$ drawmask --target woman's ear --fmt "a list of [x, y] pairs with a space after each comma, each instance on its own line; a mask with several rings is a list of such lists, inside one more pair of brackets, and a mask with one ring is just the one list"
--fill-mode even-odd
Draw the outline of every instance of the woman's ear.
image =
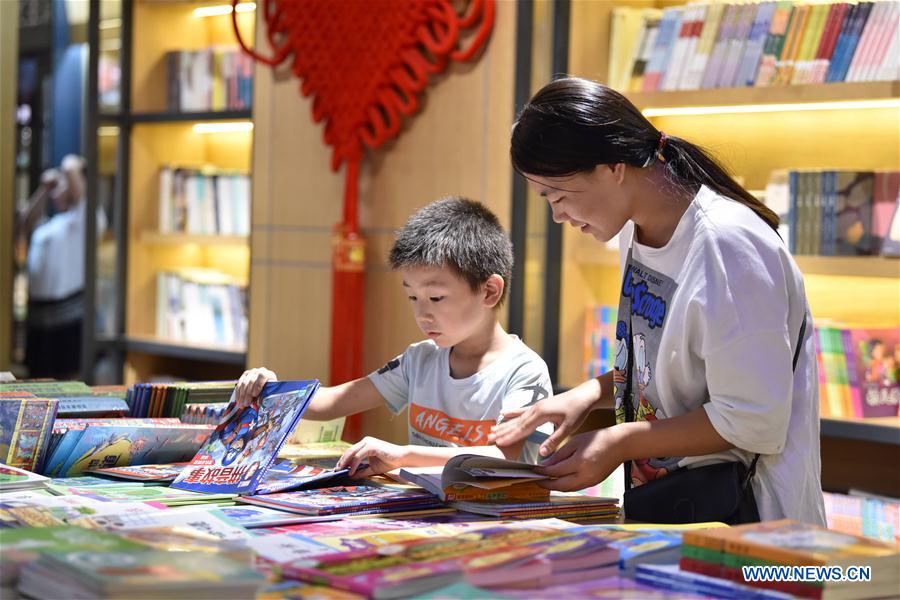
[[626, 163], [617, 163], [611, 166], [612, 174], [617, 183], [621, 185], [624, 182], [626, 169]]
[[484, 284], [484, 302], [486, 306], [493, 308], [498, 304], [502, 296], [505, 285], [504, 279], [499, 274], [492, 274]]

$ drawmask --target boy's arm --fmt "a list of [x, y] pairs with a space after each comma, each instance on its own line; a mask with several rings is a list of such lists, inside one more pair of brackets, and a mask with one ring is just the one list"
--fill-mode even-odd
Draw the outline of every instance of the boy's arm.
[[505, 455], [501, 449], [495, 446], [451, 447], [432, 447], [409, 445], [397, 445], [373, 437], [366, 437], [346, 451], [337, 463], [336, 468], [350, 468], [350, 476], [361, 477], [382, 473], [403, 467], [429, 467], [444, 466], [449, 459], [460, 454], [474, 454], [516, 460], [519, 454]]
[[305, 419], [320, 421], [325, 421], [365, 411], [383, 405], [385, 400], [368, 377], [363, 377], [337, 386], [320, 388], [312, 399], [309, 406], [304, 414]]
[[[303, 416], [310, 420], [330, 420], [375, 408], [384, 402], [382, 395], [366, 376], [334, 387], [321, 387], [313, 397]], [[265, 367], [246, 370], [239, 380], [234, 393], [236, 404], [240, 407], [248, 406], [254, 399], [258, 398], [266, 383], [278, 380], [275, 373]]]

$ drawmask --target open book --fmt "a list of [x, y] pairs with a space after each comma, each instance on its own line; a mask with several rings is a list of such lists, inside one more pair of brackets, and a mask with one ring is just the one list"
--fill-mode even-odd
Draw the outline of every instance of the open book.
[[525, 500], [539, 501], [549, 499], [549, 491], [535, 483], [548, 477], [535, 472], [536, 465], [527, 463], [471, 454], [461, 454], [452, 458], [442, 467], [413, 467], [400, 469], [398, 477], [422, 487], [445, 501], [483, 500], [492, 501]]

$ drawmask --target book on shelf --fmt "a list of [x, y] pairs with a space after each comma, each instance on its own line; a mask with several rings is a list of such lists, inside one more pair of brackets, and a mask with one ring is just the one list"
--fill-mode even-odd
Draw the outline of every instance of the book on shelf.
[[604, 305], [587, 307], [585, 314], [584, 353], [584, 362], [585, 366], [584, 375], [587, 379], [598, 377], [613, 369], [615, 359], [616, 339], [617, 307]]
[[250, 109], [252, 102], [252, 59], [236, 47], [215, 46], [198, 50], [179, 50], [167, 52], [164, 57], [167, 79], [167, 109], [176, 112], [202, 112]]
[[240, 494], [254, 494], [266, 480], [266, 476], [288, 436], [297, 424], [319, 386], [318, 380], [272, 382], [267, 383], [258, 397], [245, 407], [239, 409], [232, 395], [230, 409], [185, 469], [172, 484], [173, 488], [204, 492], [222, 492]]
[[186, 404], [210, 404], [227, 403], [236, 385], [236, 381], [207, 381], [203, 382], [183, 382], [154, 384], [146, 383], [138, 383], [128, 389], [126, 400], [130, 408], [130, 417], [149, 417], [170, 418], [183, 417]]
[[829, 256], [900, 256], [894, 249], [900, 240], [893, 228], [900, 210], [900, 171], [776, 170], [771, 175], [766, 187], [765, 202], [787, 224], [786, 241], [794, 254]]
[[848, 534], [868, 537], [892, 544], [900, 544], [900, 500], [855, 493], [849, 494], [824, 492], [826, 521], [829, 529]]
[[[757, 86], [776, 86], [851, 81], [895, 81], [900, 79], [900, 43], [897, 33], [900, 5], [897, 1], [814, 3], [769, 0], [764, 2], [693, 4], [667, 8], [659, 15], [642, 8], [615, 7], [610, 24], [610, 85], [623, 91], [665, 91]], [[625, 65], [614, 64], [613, 60], [628, 61]]]
[[838, 323], [820, 322], [815, 328], [817, 361], [820, 365], [819, 380], [820, 414], [824, 417], [848, 418], [900, 417], [900, 331], [893, 326], [879, 327], [850, 326]]
[[156, 290], [156, 336], [162, 339], [193, 344], [222, 345], [229, 347], [245, 347], [247, 338], [247, 311], [246, 286], [234, 278], [224, 273], [210, 269], [184, 268], [172, 271], [161, 271], [157, 273]]
[[212, 168], [194, 169], [163, 166], [159, 174], [159, 232], [164, 233], [182, 233], [198, 235], [221, 235], [248, 236], [250, 229], [250, 178], [248, 174], [225, 171]]
[[529, 500], [546, 500], [551, 495], [549, 491], [535, 483], [548, 477], [535, 472], [536, 465], [491, 457], [471, 454], [461, 454], [450, 458], [443, 467], [416, 467], [400, 468], [399, 477], [409, 482], [420, 486], [445, 501], [458, 501], [485, 500], [498, 501]]

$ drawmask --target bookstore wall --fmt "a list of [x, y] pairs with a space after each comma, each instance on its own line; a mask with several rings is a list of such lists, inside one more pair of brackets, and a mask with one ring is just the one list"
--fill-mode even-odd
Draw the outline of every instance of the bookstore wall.
[[[449, 67], [448, 76], [435, 79], [427, 89], [420, 113], [405, 122], [403, 134], [377, 151], [369, 153], [359, 169], [360, 227], [366, 239], [366, 284], [363, 371], [377, 369], [422, 335], [411, 317], [399, 275], [391, 271], [385, 262], [395, 232], [417, 208], [448, 194], [459, 194], [483, 201], [509, 227], [511, 174], [508, 155], [508, 134], [513, 115], [516, 4], [499, 1], [490, 41], [479, 61]], [[309, 100], [300, 96], [297, 80], [258, 66], [255, 71], [253, 197], [248, 366], [263, 365], [294, 377], [327, 378], [331, 296], [331, 243], [333, 227], [340, 219], [344, 177], [329, 170], [330, 151], [321, 140], [321, 125], [312, 122]], [[361, 429], [367, 434], [402, 443], [407, 437], [405, 420], [381, 408], [364, 415]], [[258, 39], [263, 53], [269, 51], [262, 36]]]
[[[900, 458], [897, 408], [899, 393], [896, 364], [900, 353], [900, 244], [900, 217], [896, 216], [900, 158], [900, 118], [897, 35], [898, 5], [894, 2], [831, 3], [827, 2], [694, 3], [662, 2], [572, 3], [570, 62], [572, 74], [605, 82], [625, 93], [661, 131], [696, 142], [715, 153], [746, 187], [782, 217], [782, 233], [803, 272], [817, 339], [823, 442], [823, 487], [842, 489], [857, 487], [898, 495], [900, 483], [859, 460], [864, 455], [877, 462]], [[619, 281], [618, 243], [604, 248], [573, 231], [566, 231], [564, 243], [560, 372], [561, 384], [571, 385], [610, 366]]]

